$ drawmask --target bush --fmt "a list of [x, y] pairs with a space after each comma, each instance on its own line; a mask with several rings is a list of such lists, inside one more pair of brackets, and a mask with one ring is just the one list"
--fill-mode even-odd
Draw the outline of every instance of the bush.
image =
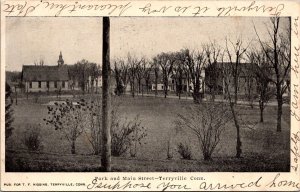
[[88, 102], [83, 99], [75, 103], [67, 99], [65, 102], [55, 102], [55, 106], [53, 107], [48, 106], [48, 117], [44, 119], [47, 125], [51, 126], [56, 130], [60, 131], [64, 134], [64, 138], [70, 143], [71, 147], [71, 153], [74, 154], [76, 153], [76, 141], [78, 137], [82, 134], [86, 125], [86, 121], [84, 120], [88, 117], [87, 116], [91, 110], [93, 104]]
[[181, 156], [183, 160], [184, 159], [191, 160], [192, 158], [191, 150], [188, 144], [183, 144], [181, 141], [178, 145], [177, 143], [178, 152]]
[[120, 121], [119, 115], [116, 115], [116, 113], [112, 113], [112, 125], [111, 132], [112, 130], [111, 148], [111, 152], [113, 156], [120, 156], [127, 153], [130, 148], [130, 153], [131, 157], [135, 157], [137, 154], [137, 149], [138, 145], [142, 145], [142, 139], [146, 137], [147, 136], [146, 129], [142, 126], [138, 116], [137, 116], [132, 120], [127, 121], [123, 122]]
[[102, 117], [101, 112], [101, 100], [97, 98], [93, 100], [86, 103], [87, 108], [86, 106], [85, 116], [86, 116], [83, 120], [85, 128], [84, 129], [85, 137], [91, 146], [93, 150], [93, 154], [98, 156], [101, 152], [101, 132], [102, 128], [101, 121]]
[[30, 126], [30, 128], [25, 131], [24, 136], [24, 145], [26, 146], [28, 150], [33, 151], [38, 151], [42, 149], [42, 138], [40, 128], [36, 126]]
[[[132, 120], [125, 120], [121, 121], [121, 116], [118, 112], [119, 103], [112, 102], [111, 119], [111, 151], [113, 156], [120, 156], [130, 151], [131, 157], [135, 157], [137, 153], [138, 147], [140, 145], [142, 145], [142, 140], [146, 135], [146, 129], [142, 126], [138, 116], [137, 116]], [[101, 105], [101, 100], [95, 100], [92, 102], [86, 102], [87, 109], [85, 114], [88, 117], [83, 120], [86, 128], [84, 131], [87, 139], [91, 145], [93, 149], [95, 155], [100, 154], [101, 152], [101, 132], [102, 128], [101, 121], [102, 116]]]
[[221, 138], [221, 134], [223, 133], [226, 123], [232, 119], [232, 116], [228, 107], [225, 103], [217, 103], [212, 102], [208, 103], [204, 103], [196, 104], [186, 109], [185, 113], [178, 114], [178, 119], [175, 121], [175, 125], [178, 131], [182, 131], [189, 130], [193, 135], [197, 136], [199, 143], [199, 147], [203, 154], [204, 160], [210, 160], [213, 153], [219, 143]]
[[12, 135], [13, 131], [12, 122], [13, 124], [14, 119], [13, 114], [14, 116], [14, 112], [12, 108], [12, 96], [11, 98], [12, 91], [10, 86], [6, 83], [5, 94], [5, 137], [6, 141]]

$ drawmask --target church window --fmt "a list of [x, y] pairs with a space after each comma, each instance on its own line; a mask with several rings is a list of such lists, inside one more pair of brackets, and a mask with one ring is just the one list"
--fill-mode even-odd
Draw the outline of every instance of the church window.
[[41, 88], [41, 81], [39, 81], [38, 84], [38, 88]]
[[65, 88], [65, 81], [62, 81], [62, 88]]
[[54, 87], [57, 88], [57, 81], [54, 81]]
[[32, 88], [32, 82], [29, 82], [29, 88]]

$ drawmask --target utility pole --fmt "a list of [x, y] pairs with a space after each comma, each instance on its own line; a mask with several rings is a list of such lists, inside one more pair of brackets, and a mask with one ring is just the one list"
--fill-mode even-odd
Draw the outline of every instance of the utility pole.
[[17, 86], [15, 86], [15, 95], [16, 93], [15, 102], [17, 106], [18, 103], [18, 99], [17, 90]]
[[102, 71], [103, 83], [102, 88], [103, 86], [102, 97], [102, 146], [101, 165], [103, 169], [103, 171], [108, 172], [112, 171], [111, 170], [111, 133], [110, 135], [111, 121], [110, 117], [111, 115], [111, 106], [110, 83], [110, 44], [109, 40], [110, 30], [110, 21], [109, 17], [103, 17], [103, 42], [102, 65]]

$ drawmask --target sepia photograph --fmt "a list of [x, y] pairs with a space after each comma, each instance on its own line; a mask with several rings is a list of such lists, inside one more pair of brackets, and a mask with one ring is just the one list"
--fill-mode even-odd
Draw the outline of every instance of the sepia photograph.
[[244, 17], [233, 17], [5, 17], [5, 123], [5, 172], [101, 172], [105, 171], [120, 172], [290, 172], [291, 132], [291, 17]]

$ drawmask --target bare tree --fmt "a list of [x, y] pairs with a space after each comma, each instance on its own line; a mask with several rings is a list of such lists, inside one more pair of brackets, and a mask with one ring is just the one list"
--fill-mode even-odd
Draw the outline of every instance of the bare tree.
[[168, 94], [169, 80], [170, 75], [171, 75], [174, 63], [176, 60], [173, 54], [171, 53], [162, 53], [158, 55], [157, 55], [155, 60], [156, 60], [160, 67], [162, 71], [163, 85], [164, 83], [163, 89], [164, 87], [164, 97], [166, 98]]
[[215, 96], [218, 89], [218, 85], [219, 73], [217, 64], [221, 51], [221, 49], [219, 45], [214, 41], [204, 45], [204, 49], [207, 59], [208, 64], [206, 68], [206, 72], [205, 81], [206, 85], [208, 85], [211, 91], [210, 90], [212, 101], [216, 100], [215, 99]]
[[274, 83], [276, 87], [277, 111], [277, 132], [281, 132], [281, 122], [282, 112], [283, 98], [283, 94], [287, 91], [288, 87], [287, 79], [289, 74], [289, 70], [291, 66], [290, 57], [290, 29], [280, 34], [280, 25], [281, 21], [279, 17], [270, 18], [271, 26], [266, 26], [267, 28], [270, 40], [269, 42], [264, 42], [261, 40], [256, 28], [254, 24], [255, 31], [262, 49], [266, 56], [268, 62], [271, 64], [275, 78], [272, 78], [272, 83]]
[[128, 70], [128, 76], [130, 84], [130, 90], [133, 98], [134, 96], [135, 98], [135, 87], [137, 76], [138, 67], [140, 63], [140, 62], [136, 57], [131, 55], [128, 52], [127, 58], [127, 62], [129, 67]]
[[184, 70], [184, 62], [183, 62], [179, 60], [177, 60], [174, 64], [172, 74], [175, 81], [176, 89], [176, 94], [177, 94], [179, 99], [181, 99], [181, 96], [183, 88], [183, 83], [182, 85]]
[[44, 60], [42, 59], [41, 58], [39, 63], [42, 67], [44, 64]]
[[[229, 40], [230, 43], [234, 52], [234, 54], [231, 53], [231, 51], [228, 46], [228, 42], [227, 38], [225, 39], [226, 43], [226, 50], [227, 54], [230, 64], [231, 70], [232, 68], [232, 73], [234, 89], [234, 102], [237, 103], [238, 97], [239, 78], [241, 71], [240, 63], [243, 56], [250, 44], [250, 41], [249, 44], [246, 46], [244, 46], [244, 43], [242, 39], [241, 38], [237, 38], [236, 42], [234, 44], [233, 42]], [[233, 61], [233, 54], [235, 58], [235, 61]]]
[[183, 85], [184, 75], [185, 75], [187, 70], [186, 69], [186, 55], [184, 51], [179, 51], [181, 52], [177, 52], [173, 53], [174, 57], [175, 57], [175, 61], [173, 67], [172, 73], [172, 77], [175, 82], [175, 87], [176, 93], [180, 100], [183, 89]]
[[[185, 78], [186, 88], [186, 98], [189, 96], [190, 92], [190, 86], [191, 82], [190, 78], [190, 74], [188, 66], [187, 67], [186, 62], [183, 66], [183, 70]], [[185, 59], [184, 60], [185, 62]]]
[[34, 65], [36, 66], [40, 65], [41, 66], [45, 65], [43, 64], [45, 63], [43, 58], [41, 57], [38, 62], [38, 60], [34, 60]]
[[125, 63], [124, 59], [119, 59], [118, 62], [119, 69], [121, 82], [122, 82], [124, 93], [126, 90], [126, 89], [128, 82], [128, 70], [129, 66]]
[[80, 61], [79, 61], [74, 65], [72, 71], [71, 69], [72, 74], [78, 82], [79, 83], [83, 94], [85, 94], [85, 93], [87, 89], [87, 85], [89, 73], [88, 66], [89, 62], [87, 60], [83, 59]]
[[233, 118], [237, 136], [236, 137], [236, 157], [239, 158], [241, 157], [242, 151], [241, 147], [242, 145], [240, 133], [240, 124], [236, 110], [236, 105], [233, 101], [231, 93], [229, 88], [230, 84], [230, 78], [234, 72], [231, 67], [225, 64], [224, 63], [224, 51], [221, 57], [222, 59], [222, 67], [223, 73], [222, 73], [224, 81], [225, 91], [227, 95], [227, 97], [229, 101], [230, 110]]
[[202, 92], [204, 88], [203, 83], [204, 83], [202, 80], [202, 86], [200, 79], [204, 77], [201, 76], [202, 71], [204, 70], [206, 61], [204, 50], [196, 52], [195, 51], [191, 52], [187, 49], [183, 50], [182, 51], [184, 52], [185, 56], [185, 63], [188, 69], [190, 78], [193, 84], [193, 98], [195, 103], [199, 103], [201, 101], [202, 97], [200, 91], [201, 86], [202, 87]]
[[94, 93], [95, 91], [95, 80], [97, 83], [97, 80], [100, 76], [101, 75], [101, 71], [99, 67], [96, 63], [88, 63], [87, 67], [88, 73], [90, 80], [90, 85], [89, 85], [91, 89], [91, 93]]
[[270, 71], [270, 67], [267, 61], [266, 57], [262, 51], [255, 51], [253, 50], [248, 56], [250, 63], [253, 67], [250, 72], [253, 74], [255, 80], [256, 80], [258, 95], [259, 93], [259, 98], [260, 118], [260, 122], [264, 122], [263, 113], [265, 108], [268, 102], [274, 93], [274, 92], [270, 87], [271, 79], [272, 75]]
[[83, 59], [82, 60], [77, 62], [76, 64], [68, 66], [68, 72], [70, 77], [72, 81], [71, 87], [74, 89], [76, 80], [78, 82], [80, 87], [83, 92], [83, 94], [87, 91], [95, 92], [94, 88], [95, 84], [96, 81], [96, 86], [98, 86], [97, 82], [98, 79], [101, 75], [101, 71], [100, 66], [95, 63], [92, 63], [87, 60]]
[[139, 93], [137, 94], [140, 94], [142, 89], [142, 86], [141, 88], [143, 77], [144, 79], [145, 67], [146, 63], [145, 58], [141, 58], [137, 63], [136, 68], [136, 77], [138, 88], [137, 92]]
[[116, 95], [121, 96], [119, 95], [123, 94], [123, 90], [124, 92], [121, 76], [121, 70], [118, 66], [117, 61], [114, 61], [114, 69], [113, 71], [116, 82], [116, 86], [115, 91], [114, 91]]
[[146, 90], [147, 94], [148, 94], [150, 87], [151, 78], [151, 74], [154, 64], [152, 63], [146, 62], [142, 63], [144, 64], [144, 78]]
[[[75, 97], [74, 89], [75, 87], [75, 83], [77, 80], [77, 72], [76, 65], [71, 65], [69, 66], [68, 67], [68, 72], [70, 80], [70, 86], [72, 91], [73, 89], [72, 94], [73, 92], [73, 97]], [[49, 91], [49, 85], [48, 87], [48, 93]]]
[[154, 57], [153, 60], [153, 67], [155, 78], [154, 82], [155, 84], [155, 98], [158, 94], [158, 85], [159, 71], [159, 67], [157, 57]]

